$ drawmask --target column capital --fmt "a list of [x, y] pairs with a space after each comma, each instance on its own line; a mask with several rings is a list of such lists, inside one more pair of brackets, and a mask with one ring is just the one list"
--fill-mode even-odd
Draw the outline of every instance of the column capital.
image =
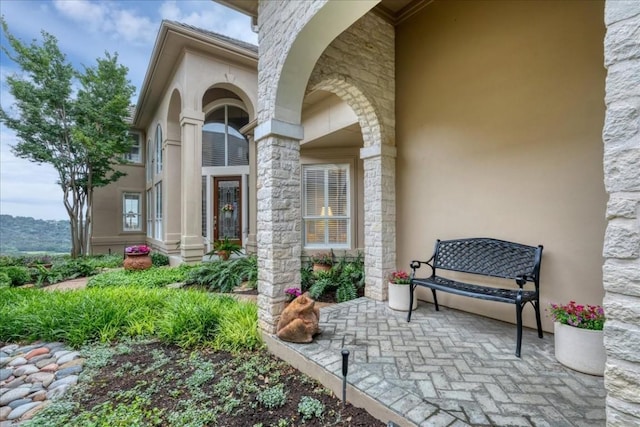
[[385, 145], [377, 145], [375, 146], [365, 147], [360, 149], [360, 158], [363, 160], [378, 157], [388, 157], [397, 158], [397, 150], [395, 146]]
[[200, 111], [192, 110], [183, 110], [180, 114], [180, 125], [189, 124], [200, 124], [204, 122], [205, 117], [204, 112]]
[[259, 124], [254, 131], [254, 138], [256, 142], [270, 136], [276, 136], [296, 140], [302, 140], [304, 136], [303, 127], [298, 124], [294, 124], [274, 119], [271, 119]]

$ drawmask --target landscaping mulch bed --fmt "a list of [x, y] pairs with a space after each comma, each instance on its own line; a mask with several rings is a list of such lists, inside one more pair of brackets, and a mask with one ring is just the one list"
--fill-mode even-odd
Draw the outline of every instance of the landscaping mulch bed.
[[230, 353], [205, 350], [189, 351], [155, 342], [128, 345], [114, 354], [103, 367], [93, 373], [91, 379], [79, 393], [73, 393], [72, 399], [76, 404], [74, 417], [84, 413], [99, 414], [112, 426], [122, 409], [132, 418], [139, 411], [138, 421], [145, 425], [176, 426], [282, 426], [385, 426], [364, 410], [348, 404], [344, 408], [342, 402], [320, 384], [263, 350], [235, 355]]

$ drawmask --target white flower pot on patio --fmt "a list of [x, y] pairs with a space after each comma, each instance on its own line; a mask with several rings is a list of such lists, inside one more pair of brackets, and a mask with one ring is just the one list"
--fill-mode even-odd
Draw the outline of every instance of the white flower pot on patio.
[[[388, 304], [391, 309], [401, 311], [409, 311], [410, 299], [409, 291], [410, 285], [406, 284], [400, 284], [388, 283]], [[412, 308], [414, 311], [417, 308], [418, 302], [416, 294], [414, 289], [413, 307]]]
[[554, 329], [555, 357], [560, 363], [574, 370], [592, 375], [603, 376], [605, 368], [606, 357], [603, 339], [603, 331], [597, 331], [579, 328], [555, 322]]

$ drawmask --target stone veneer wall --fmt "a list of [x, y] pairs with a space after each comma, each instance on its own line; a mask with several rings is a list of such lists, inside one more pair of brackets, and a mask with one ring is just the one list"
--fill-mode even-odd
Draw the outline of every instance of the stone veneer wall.
[[604, 142], [604, 168], [606, 189], [610, 197], [607, 208], [608, 225], [606, 232], [603, 252], [605, 259], [603, 278], [605, 291], [604, 306], [607, 317], [605, 328], [605, 345], [607, 352], [607, 366], [605, 376], [605, 384], [607, 391], [607, 426], [639, 425], [640, 421], [640, 2], [632, 1], [608, 0], [605, 7], [605, 21], [607, 28], [605, 43], [605, 65], [608, 70], [606, 85], [606, 101], [607, 110], [603, 134]]
[[276, 93], [283, 66], [293, 43], [301, 30], [317, 12], [329, 0], [298, 1], [280, 0], [273, 0], [269, 1], [260, 1], [259, 6], [258, 22], [259, 34], [258, 92], [258, 124], [273, 118], [276, 105]]
[[[286, 288], [300, 285], [301, 232], [300, 189], [300, 167], [299, 140], [285, 133], [295, 133], [295, 123], [280, 134], [273, 129], [264, 137], [258, 127], [255, 131], [258, 169], [256, 186], [257, 200], [257, 232], [256, 237], [258, 261], [258, 326], [267, 333], [275, 333], [277, 322], [284, 305]], [[268, 123], [276, 117], [276, 92], [285, 60], [299, 32], [327, 0], [317, 0], [304, 2], [272, 1], [260, 2], [259, 11], [258, 117], [258, 125]]]
[[326, 49], [317, 62], [309, 80], [308, 89], [329, 91], [335, 94], [350, 105], [358, 117], [365, 146], [361, 153], [364, 163], [364, 247], [365, 257], [366, 295], [377, 300], [385, 300], [387, 296], [386, 276], [396, 268], [395, 152], [395, 30], [393, 26], [373, 13], [369, 12], [336, 38]]

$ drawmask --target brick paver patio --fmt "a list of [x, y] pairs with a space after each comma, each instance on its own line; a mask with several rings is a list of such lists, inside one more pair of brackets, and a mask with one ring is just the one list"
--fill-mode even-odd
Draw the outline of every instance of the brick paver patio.
[[421, 302], [410, 323], [406, 323], [406, 313], [390, 310], [385, 303], [363, 298], [323, 308], [321, 312], [321, 334], [310, 344], [283, 343], [289, 351], [307, 359], [319, 376], [327, 375], [341, 378], [341, 349], [350, 350], [348, 383], [368, 396], [372, 402], [383, 405], [404, 419], [405, 425], [440, 426], [597, 426], [605, 426], [605, 394], [603, 378], [579, 373], [564, 367], [555, 360], [552, 334], [539, 339], [534, 330], [525, 329], [523, 335], [522, 359], [515, 357], [515, 325], [443, 307], [436, 313], [432, 304]]

